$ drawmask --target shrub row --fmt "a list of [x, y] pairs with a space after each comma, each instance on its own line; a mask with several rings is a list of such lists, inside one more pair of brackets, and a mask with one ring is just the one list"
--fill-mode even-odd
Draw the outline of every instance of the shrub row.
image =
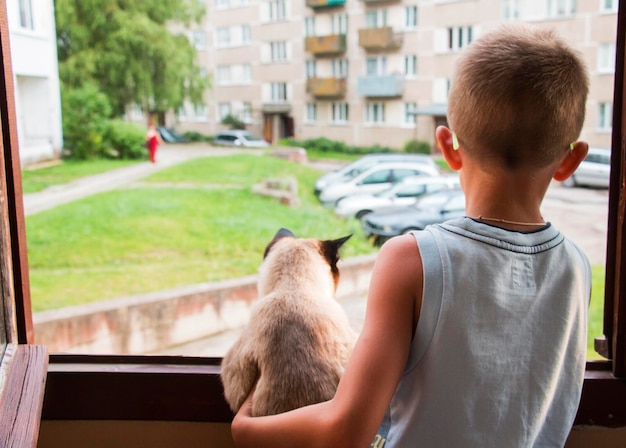
[[351, 154], [352, 155], [361, 155], [373, 153], [380, 153], [401, 152], [431, 154], [432, 151], [431, 144], [427, 142], [411, 140], [407, 141], [401, 149], [382, 146], [378, 144], [366, 147], [349, 145], [340, 141], [331, 140], [325, 137], [318, 138], [308, 139], [300, 141], [290, 138], [280, 140], [279, 145], [284, 146], [292, 146], [301, 147], [308, 150], [315, 150], [319, 152]]

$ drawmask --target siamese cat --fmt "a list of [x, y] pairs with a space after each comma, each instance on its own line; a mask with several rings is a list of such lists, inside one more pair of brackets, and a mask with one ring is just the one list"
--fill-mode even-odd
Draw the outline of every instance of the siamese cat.
[[238, 411], [256, 383], [251, 415], [258, 416], [276, 414], [332, 398], [357, 337], [344, 310], [334, 297], [340, 274], [337, 266], [340, 248], [350, 237], [326, 241], [298, 238], [289, 230], [280, 229], [265, 250], [264, 259], [259, 269], [258, 289], [259, 299], [254, 306], [250, 320], [240, 337], [223, 358], [221, 376], [226, 400], [234, 412]]

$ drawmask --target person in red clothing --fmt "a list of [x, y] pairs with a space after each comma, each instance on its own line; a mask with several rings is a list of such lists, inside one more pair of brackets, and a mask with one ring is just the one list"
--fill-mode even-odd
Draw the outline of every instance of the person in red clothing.
[[158, 131], [155, 124], [154, 119], [150, 119], [148, 129], [146, 135], [146, 144], [149, 151], [150, 156], [150, 160], [152, 163], [156, 163], [156, 154], [159, 144], [163, 142]]

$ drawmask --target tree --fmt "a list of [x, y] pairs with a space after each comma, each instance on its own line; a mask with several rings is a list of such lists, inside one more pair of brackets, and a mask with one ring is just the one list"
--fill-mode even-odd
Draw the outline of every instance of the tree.
[[196, 0], [55, 0], [55, 7], [60, 78], [64, 89], [78, 89], [87, 84], [95, 84], [107, 98], [112, 108], [112, 116], [122, 116], [127, 105], [140, 104], [145, 112], [162, 114], [171, 109], [178, 110], [186, 99], [195, 104], [202, 104], [204, 91], [209, 87], [209, 81], [195, 61], [195, 49], [184, 34], [175, 34], [170, 30], [177, 24], [188, 26], [192, 23], [200, 23], [205, 13], [203, 6]]

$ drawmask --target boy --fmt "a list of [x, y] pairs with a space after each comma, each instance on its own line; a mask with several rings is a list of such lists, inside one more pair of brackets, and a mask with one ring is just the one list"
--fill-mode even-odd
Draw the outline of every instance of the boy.
[[271, 417], [249, 418], [250, 396], [232, 423], [234, 441], [241, 447], [380, 447], [563, 447], [578, 408], [585, 368], [587, 309], [590, 292], [590, 266], [581, 251], [541, 217], [540, 205], [552, 179], [562, 181], [571, 175], [587, 153], [587, 143], [577, 141], [583, 122], [588, 85], [585, 67], [579, 56], [551, 32], [520, 26], [508, 26], [492, 31], [470, 45], [459, 58], [449, 97], [448, 118], [451, 129], [438, 127], [436, 138], [450, 167], [459, 171], [466, 200], [466, 217], [430, 227], [424, 231], [393, 238], [381, 247], [372, 275], [365, 324], [333, 400]]

